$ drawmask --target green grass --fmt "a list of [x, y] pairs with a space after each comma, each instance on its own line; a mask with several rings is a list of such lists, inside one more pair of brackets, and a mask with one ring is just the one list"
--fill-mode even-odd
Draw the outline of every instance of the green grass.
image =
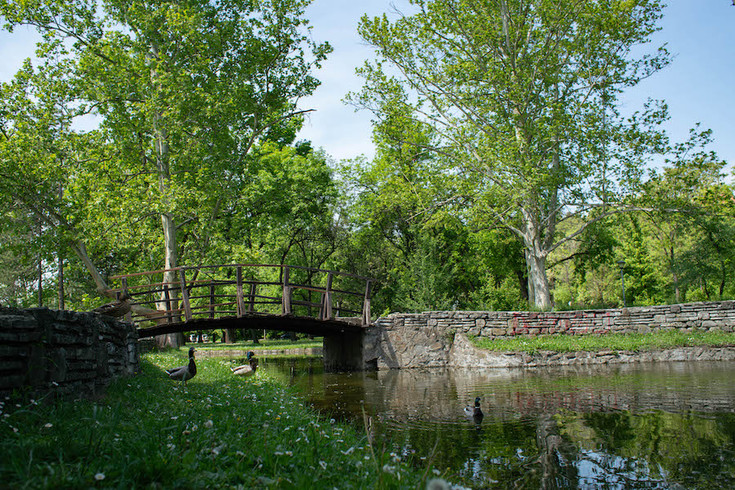
[[684, 332], [677, 330], [640, 334], [635, 333], [627, 334], [577, 335], [547, 335], [535, 337], [518, 337], [511, 339], [491, 339], [475, 337], [470, 339], [476, 347], [487, 350], [511, 352], [525, 352], [532, 353], [538, 351], [572, 352], [577, 351], [597, 351], [608, 350], [637, 352], [691, 346], [735, 346], [735, 333], [713, 332]]
[[0, 488], [326, 488], [422, 488], [430, 469], [372, 446], [364, 435], [350, 427], [321, 418], [289, 389], [278, 384], [263, 373], [247, 380], [232, 375], [227, 361], [218, 359], [199, 359], [197, 376], [185, 387], [168, 379], [162, 368], [186, 363], [184, 350], [171, 353], [150, 353], [143, 357], [141, 375], [116, 381], [99, 400], [45, 402], [6, 400], [0, 404]]
[[193, 346], [197, 349], [208, 350], [254, 350], [282, 349], [297, 348], [306, 348], [323, 347], [322, 338], [317, 338], [313, 339], [303, 339], [295, 341], [288, 340], [274, 339], [260, 340], [258, 344], [255, 344], [251, 341], [240, 341], [230, 344], [218, 342], [214, 343], [210, 342], [206, 343], [189, 343], [188, 346]]

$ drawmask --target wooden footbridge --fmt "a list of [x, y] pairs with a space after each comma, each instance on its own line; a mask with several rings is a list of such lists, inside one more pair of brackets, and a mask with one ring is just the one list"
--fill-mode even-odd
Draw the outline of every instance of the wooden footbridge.
[[109, 278], [119, 287], [112, 291], [120, 298], [127, 297], [131, 307], [127, 318], [138, 324], [139, 337], [150, 337], [169, 333], [216, 329], [249, 328], [302, 332], [321, 336], [350, 332], [357, 333], [370, 324], [370, 309], [371, 279], [351, 274], [328, 270], [286, 265], [244, 264], [229, 264], [210, 266], [186, 267], [121, 275]]

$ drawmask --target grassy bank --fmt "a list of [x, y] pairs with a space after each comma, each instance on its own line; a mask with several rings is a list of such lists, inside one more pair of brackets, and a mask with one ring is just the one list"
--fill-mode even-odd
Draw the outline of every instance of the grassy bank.
[[638, 352], [643, 351], [667, 349], [681, 347], [704, 346], [718, 347], [727, 346], [735, 346], [735, 333], [711, 332], [684, 332], [670, 331], [640, 334], [569, 335], [547, 335], [535, 337], [524, 337], [520, 336], [512, 339], [491, 339], [475, 337], [470, 339], [477, 348], [495, 351], [524, 352], [547, 351], [565, 352], [614, 350]]
[[251, 350], [255, 351], [260, 350], [285, 349], [322, 347], [323, 343], [322, 338], [317, 338], [313, 339], [303, 339], [295, 341], [287, 340], [262, 339], [256, 344], [251, 341], [240, 341], [233, 343], [224, 343], [218, 342], [214, 343], [210, 342], [206, 343], [190, 343], [186, 346], [193, 346], [197, 349], [206, 350]]
[[162, 368], [186, 363], [184, 350], [173, 353], [152, 353], [143, 357], [141, 375], [115, 382], [100, 400], [48, 402], [5, 400], [0, 407], [0, 488], [367, 488], [422, 488], [426, 479], [435, 477], [431, 470], [370, 445], [364, 434], [319, 417], [290, 391], [262, 374], [248, 380], [233, 376], [225, 360], [203, 359], [198, 362], [198, 375], [185, 387], [168, 379]]

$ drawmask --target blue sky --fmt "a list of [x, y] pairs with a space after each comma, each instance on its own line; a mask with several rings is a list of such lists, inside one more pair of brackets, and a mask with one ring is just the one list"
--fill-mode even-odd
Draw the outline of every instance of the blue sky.
[[[715, 142], [711, 148], [732, 165], [735, 161], [735, 7], [730, 0], [671, 0], [661, 25], [662, 29], [654, 38], [655, 44], [668, 43], [669, 50], [676, 56], [672, 64], [642, 83], [626, 97], [625, 112], [634, 111], [648, 97], [663, 99], [668, 103], [671, 117], [667, 127], [674, 140], [685, 140], [689, 129], [699, 122], [703, 128], [713, 129]], [[314, 95], [301, 101], [301, 108], [315, 109], [298, 138], [311, 140], [315, 147], [322, 148], [335, 159], [353, 158], [360, 155], [373, 156], [370, 116], [366, 111], [355, 112], [353, 107], [345, 105], [342, 100], [348, 91], [360, 90], [361, 82], [354, 69], [372, 56], [372, 50], [361, 41], [355, 30], [359, 19], [365, 13], [371, 16], [394, 11], [393, 5], [402, 10], [410, 10], [407, 0], [314, 0], [306, 13], [313, 27], [312, 35], [316, 41], [329, 41], [335, 49], [316, 75], [323, 82]], [[0, 31], [0, 80], [8, 80], [15, 72], [24, 58], [33, 54], [32, 36], [28, 30], [18, 29], [13, 35]]]
[[[640, 107], [647, 97], [663, 99], [669, 104], [671, 120], [666, 127], [675, 141], [686, 139], [690, 128], [699, 122], [702, 128], [712, 128], [715, 143], [711, 148], [732, 165], [735, 161], [735, 7], [730, 0], [671, 0], [661, 24], [662, 29], [654, 38], [655, 46], [668, 42], [668, 49], [676, 56], [672, 64], [640, 84], [626, 99], [624, 111], [631, 112]], [[344, 105], [341, 101], [347, 92], [359, 90], [362, 81], [354, 74], [354, 69], [372, 56], [372, 50], [364, 44], [356, 33], [356, 26], [363, 12], [372, 16], [393, 11], [392, 4], [407, 12], [410, 8], [405, 0], [371, 0], [360, 2], [341, 0], [314, 0], [307, 13], [313, 26], [314, 39], [330, 41], [335, 50], [316, 76], [323, 82], [313, 97], [303, 101], [302, 107], [316, 108], [299, 137], [312, 140], [315, 147], [321, 147], [336, 159], [353, 158], [361, 154], [372, 156], [370, 114], [364, 111], [356, 113], [352, 107]]]

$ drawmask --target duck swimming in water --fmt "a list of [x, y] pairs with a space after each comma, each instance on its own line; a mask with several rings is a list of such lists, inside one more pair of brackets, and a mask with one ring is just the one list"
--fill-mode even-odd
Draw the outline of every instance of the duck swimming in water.
[[258, 361], [255, 356], [254, 352], [250, 351], [247, 354], [247, 358], [248, 364], [241, 365], [236, 367], [231, 367], [231, 370], [235, 375], [248, 377], [254, 375], [257, 369], [258, 365]]
[[484, 415], [480, 407], [480, 402], [481, 398], [476, 396], [474, 403], [474, 407], [468, 406], [464, 408], [464, 412], [466, 416], [471, 417], [476, 421], [481, 420], [484, 416]]

